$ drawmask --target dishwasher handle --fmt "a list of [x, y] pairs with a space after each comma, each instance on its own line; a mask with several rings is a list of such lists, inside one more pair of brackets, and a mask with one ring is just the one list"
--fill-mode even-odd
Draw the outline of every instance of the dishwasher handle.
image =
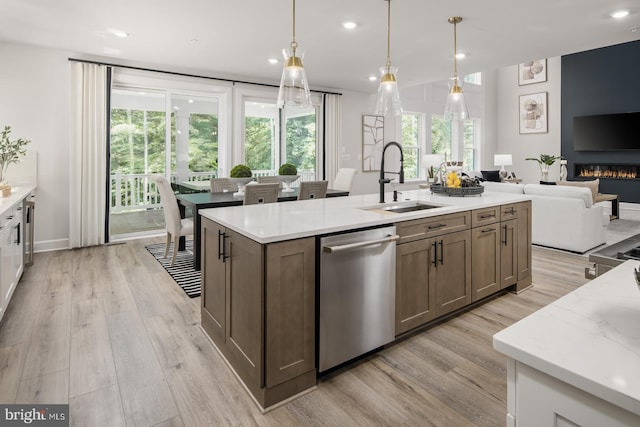
[[346, 251], [359, 248], [382, 243], [390, 242], [394, 242], [400, 239], [400, 235], [387, 235], [386, 237], [378, 239], [352, 243], [342, 245], [332, 246], [324, 246], [323, 249], [324, 252], [334, 253]]

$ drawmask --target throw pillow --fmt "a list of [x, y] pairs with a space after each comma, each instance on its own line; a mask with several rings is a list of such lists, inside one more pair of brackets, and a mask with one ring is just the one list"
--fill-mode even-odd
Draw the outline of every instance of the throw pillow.
[[594, 204], [598, 195], [599, 179], [590, 181], [556, 181], [557, 185], [573, 186], [584, 187], [589, 188], [592, 194], [593, 202]]
[[484, 171], [485, 170], [481, 171], [483, 177], [486, 181], [497, 182], [501, 182], [501, 179], [499, 174], [499, 170], [492, 170]]

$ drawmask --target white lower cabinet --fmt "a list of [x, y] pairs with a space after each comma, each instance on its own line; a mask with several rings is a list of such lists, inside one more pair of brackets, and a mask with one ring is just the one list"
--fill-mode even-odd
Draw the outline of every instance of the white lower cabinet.
[[640, 425], [640, 417], [618, 406], [612, 404], [596, 396], [515, 360], [508, 359], [508, 402], [507, 427], [579, 427], [624, 427]]
[[22, 204], [6, 211], [0, 219], [0, 320], [4, 315], [7, 307], [15, 289], [22, 275], [24, 267], [23, 238], [22, 219], [23, 217]]

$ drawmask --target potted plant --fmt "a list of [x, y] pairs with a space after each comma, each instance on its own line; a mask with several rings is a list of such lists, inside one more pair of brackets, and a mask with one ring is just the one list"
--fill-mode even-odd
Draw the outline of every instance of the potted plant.
[[291, 184], [299, 178], [298, 172], [296, 166], [292, 164], [288, 163], [283, 163], [278, 170], [278, 174], [285, 187], [282, 191], [285, 192], [290, 192], [295, 191], [291, 188]]
[[0, 133], [0, 188], [4, 192], [5, 189], [11, 189], [5, 182], [7, 169], [10, 164], [19, 162], [22, 156], [26, 155], [26, 151], [25, 146], [31, 141], [21, 138], [11, 141], [10, 137], [11, 130], [10, 126], [5, 126], [4, 130]]
[[541, 173], [541, 181], [548, 181], [548, 177], [549, 167], [557, 160], [563, 158], [560, 156], [556, 156], [544, 154], [540, 154], [539, 158], [527, 158], [524, 160], [532, 160], [538, 162]]

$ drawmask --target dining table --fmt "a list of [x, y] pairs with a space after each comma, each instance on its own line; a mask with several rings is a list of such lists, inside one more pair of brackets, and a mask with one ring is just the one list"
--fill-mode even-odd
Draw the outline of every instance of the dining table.
[[[212, 192], [197, 192], [186, 194], [176, 194], [181, 217], [185, 219], [187, 209], [191, 209], [193, 213], [194, 229], [193, 243], [194, 252], [193, 263], [194, 269], [199, 271], [201, 268], [201, 217], [198, 210], [203, 209], [243, 205], [243, 196], [237, 196], [232, 192], [210, 193]], [[298, 200], [299, 188], [294, 188], [288, 192], [280, 190], [278, 196], [278, 202], [285, 202]], [[327, 189], [326, 197], [334, 197], [349, 196], [349, 191], [333, 189]], [[181, 237], [179, 245], [179, 250], [185, 250], [185, 238]]]

